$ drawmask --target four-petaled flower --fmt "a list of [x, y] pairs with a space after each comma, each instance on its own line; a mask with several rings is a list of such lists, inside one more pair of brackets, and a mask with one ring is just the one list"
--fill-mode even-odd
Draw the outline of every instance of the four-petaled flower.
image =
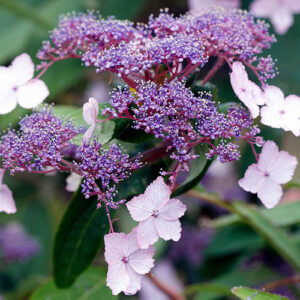
[[181, 234], [181, 225], [179, 219], [184, 213], [186, 209], [186, 206], [176, 199], [170, 199], [171, 193], [170, 186], [166, 185], [162, 177], [159, 177], [148, 186], [144, 194], [135, 197], [126, 204], [131, 216], [134, 220], [139, 222], [137, 229], [137, 238], [139, 246], [144, 249], [156, 242], [160, 236], [165, 240], [170, 240], [179, 241]]
[[152, 246], [146, 249], [140, 249], [140, 248], [137, 242], [136, 233], [136, 227], [129, 234], [121, 233], [112, 233], [105, 235], [104, 239], [105, 247], [105, 259], [108, 264], [107, 284], [112, 290], [113, 295], [116, 295], [123, 291], [126, 294], [135, 294], [141, 287], [142, 275], [147, 274], [154, 265], [154, 261], [153, 257], [155, 250]]
[[258, 197], [267, 208], [273, 208], [279, 201], [282, 195], [282, 189], [280, 185], [288, 182], [293, 176], [297, 163], [297, 158], [284, 151], [278, 151], [277, 145], [272, 141], [267, 141], [263, 147], [262, 151], [259, 157], [258, 163], [249, 166], [243, 178], [239, 180], [239, 185], [245, 190], [252, 193], [257, 193]]
[[42, 80], [38, 79], [33, 79], [34, 73], [34, 65], [29, 55], [24, 53], [15, 58], [9, 67], [0, 66], [0, 114], [6, 114], [12, 111], [19, 104], [22, 108], [30, 109], [39, 105], [49, 94], [48, 88]]
[[8, 186], [2, 183], [3, 178], [5, 171], [2, 169], [0, 169], [0, 212], [4, 212], [8, 214], [16, 213], [17, 210], [16, 207], [11, 190], [8, 187]]
[[261, 112], [261, 123], [276, 128], [281, 128], [287, 131], [292, 131], [294, 135], [299, 136], [300, 134], [300, 97], [294, 95], [290, 95], [285, 98], [283, 93], [278, 87], [274, 86], [267, 86], [264, 93], [266, 102], [266, 106], [262, 107]]
[[90, 97], [88, 101], [88, 102], [83, 105], [83, 117], [86, 123], [92, 126], [85, 132], [83, 138], [84, 143], [89, 143], [95, 129], [97, 118], [99, 111], [99, 104], [97, 100], [95, 98], [91, 97]]
[[230, 74], [230, 79], [232, 87], [235, 93], [242, 102], [246, 105], [250, 112], [253, 118], [258, 117], [259, 113], [259, 105], [263, 105], [265, 101], [264, 100], [263, 93], [259, 87], [253, 82], [249, 80], [248, 75], [243, 64], [240, 62], [234, 62], [232, 65], [232, 71]]

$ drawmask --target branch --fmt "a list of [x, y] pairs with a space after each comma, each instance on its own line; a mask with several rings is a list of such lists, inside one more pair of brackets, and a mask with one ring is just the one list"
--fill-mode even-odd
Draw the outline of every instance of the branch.
[[278, 288], [295, 284], [300, 282], [300, 275], [295, 275], [293, 276], [288, 278], [284, 278], [273, 282], [268, 283], [262, 286], [261, 289], [268, 291], [271, 291]]

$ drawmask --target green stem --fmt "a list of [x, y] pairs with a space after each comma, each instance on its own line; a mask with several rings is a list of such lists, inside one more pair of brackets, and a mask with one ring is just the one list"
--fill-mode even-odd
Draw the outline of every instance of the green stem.
[[0, 0], [0, 6], [9, 11], [17, 16], [21, 17], [30, 21], [44, 30], [48, 31], [54, 27], [51, 23], [46, 20], [40, 15], [38, 11], [28, 5], [23, 2], [25, 1], [15, 0]]

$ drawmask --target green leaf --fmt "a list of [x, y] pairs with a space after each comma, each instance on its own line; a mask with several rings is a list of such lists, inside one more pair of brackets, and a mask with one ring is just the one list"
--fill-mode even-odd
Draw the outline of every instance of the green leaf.
[[112, 296], [111, 290], [105, 285], [106, 277], [106, 273], [104, 270], [92, 267], [91, 267], [78, 278], [75, 283], [71, 288], [67, 289], [60, 289], [55, 286], [54, 280], [50, 281], [36, 290], [29, 300], [76, 300], [113, 300], [119, 298], [116, 296]]
[[66, 288], [73, 284], [79, 274], [85, 270], [90, 264], [103, 244], [104, 235], [107, 233], [108, 223], [105, 208], [96, 209], [98, 201], [95, 198], [85, 199], [79, 190], [74, 196], [64, 215], [55, 238], [53, 255], [54, 273], [54, 279], [57, 286], [61, 288]]
[[232, 289], [232, 293], [236, 296], [240, 298], [242, 300], [289, 300], [288, 298], [281, 296], [262, 291], [255, 289], [244, 287], [235, 287]]
[[291, 240], [287, 233], [283, 230], [275, 225], [266, 217], [257, 210], [250, 206], [240, 202], [233, 202], [232, 206], [235, 212], [247, 223], [269, 242], [269, 243], [277, 252], [279, 254], [296, 269], [299, 271], [300, 269], [299, 250]]
[[179, 187], [173, 192], [172, 197], [174, 197], [184, 193], [192, 188], [199, 183], [199, 182], [205, 174], [212, 161], [213, 160], [208, 160], [205, 155], [206, 154], [208, 149], [207, 145], [200, 145], [200, 144], [195, 146], [195, 154], [199, 155], [199, 157], [194, 160], [191, 161], [189, 165], [190, 169], [190, 171], [189, 175], [183, 184]]
[[[300, 208], [300, 202], [289, 203], [280, 205], [270, 210], [265, 208], [259, 209], [259, 212], [270, 220], [274, 224], [277, 226], [288, 226], [298, 224], [300, 224], [300, 216], [299, 212]], [[242, 222], [241, 216], [231, 214], [233, 215], [222, 217], [215, 220], [212, 227], [216, 228], [233, 225]]]
[[155, 139], [153, 134], [146, 133], [145, 131], [141, 130], [137, 130], [131, 127], [132, 123], [130, 121], [125, 129], [118, 137], [119, 140], [131, 143], [143, 143], [154, 140]]

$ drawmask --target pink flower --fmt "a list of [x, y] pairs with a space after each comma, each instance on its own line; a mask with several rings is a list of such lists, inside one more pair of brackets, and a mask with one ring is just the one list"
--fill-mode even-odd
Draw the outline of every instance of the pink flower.
[[113, 233], [105, 235], [104, 239], [105, 245], [105, 259], [108, 264], [107, 284], [112, 290], [113, 295], [116, 295], [122, 292], [129, 295], [134, 294], [141, 288], [142, 275], [147, 274], [154, 265], [154, 261], [152, 257], [154, 255], [155, 249], [151, 246], [146, 249], [140, 249], [140, 248], [137, 242], [136, 233], [136, 227], [129, 234], [121, 233]]
[[95, 129], [97, 118], [99, 111], [99, 104], [97, 100], [95, 98], [91, 97], [92, 98], [89, 98], [88, 102], [83, 105], [83, 117], [86, 123], [92, 126], [90, 126], [90, 127], [85, 133], [83, 137], [83, 141], [87, 144], [90, 140], [92, 136]]
[[265, 17], [269, 18], [274, 26], [275, 31], [279, 34], [285, 34], [293, 23], [294, 19], [293, 14], [300, 13], [300, 1], [296, 0], [272, 0], [272, 2], [269, 0], [257, 0], [252, 3], [250, 8], [252, 13], [258, 17]]
[[200, 13], [206, 8], [212, 7], [215, 6], [220, 6], [226, 9], [230, 9], [239, 8], [240, 6], [240, 0], [189, 0], [188, 2], [190, 10], [193, 12], [191, 13]]
[[259, 105], [263, 105], [264, 103], [263, 93], [259, 87], [253, 82], [248, 79], [248, 76], [244, 66], [241, 62], [234, 62], [232, 65], [232, 71], [230, 74], [230, 79], [232, 87], [235, 93], [238, 97], [248, 108], [253, 118], [256, 118], [259, 114]]
[[39, 105], [49, 94], [48, 88], [42, 80], [37, 79], [33, 79], [34, 73], [34, 65], [29, 55], [24, 53], [15, 58], [10, 66], [6, 67], [0, 66], [0, 114], [6, 114], [10, 112], [15, 108], [18, 103], [22, 108], [30, 109]]
[[181, 234], [181, 225], [178, 219], [183, 216], [186, 209], [186, 206], [176, 199], [170, 199], [171, 193], [170, 187], [166, 185], [162, 177], [159, 177], [147, 187], [145, 193], [133, 198], [133, 199], [126, 204], [131, 216], [134, 220], [139, 222], [137, 229], [137, 238], [139, 246], [143, 249], [156, 242], [160, 236], [165, 240], [170, 240], [179, 241]]
[[3, 178], [5, 171], [2, 169], [0, 169], [0, 212], [4, 212], [8, 214], [16, 213], [17, 210], [16, 207], [12, 194], [11, 190], [8, 187], [8, 186], [2, 183]]
[[72, 172], [66, 179], [66, 183], [67, 183], [65, 190], [69, 192], [75, 192], [79, 187], [82, 180], [82, 176], [81, 176], [76, 173]]
[[266, 106], [262, 107], [261, 112], [261, 122], [266, 125], [276, 128], [281, 128], [287, 131], [292, 131], [295, 136], [300, 136], [300, 97], [295, 95], [291, 95], [285, 98], [283, 93], [278, 87], [272, 86], [267, 86], [265, 89]]
[[252, 193], [257, 193], [258, 197], [267, 208], [273, 208], [279, 201], [282, 195], [282, 189], [280, 185], [288, 182], [292, 177], [297, 165], [297, 158], [284, 151], [278, 151], [277, 145], [272, 141], [267, 141], [264, 145], [257, 164], [252, 164], [247, 170], [244, 177], [239, 181], [239, 185], [245, 190]]

